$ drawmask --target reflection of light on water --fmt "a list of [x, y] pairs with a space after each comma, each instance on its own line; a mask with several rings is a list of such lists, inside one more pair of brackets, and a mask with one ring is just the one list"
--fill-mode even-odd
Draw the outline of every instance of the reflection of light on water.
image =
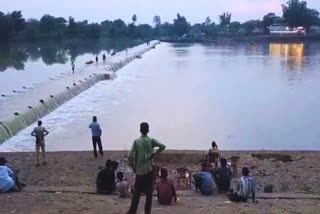
[[303, 43], [297, 44], [279, 44], [271, 43], [270, 46], [270, 55], [275, 56], [279, 56], [286, 57], [286, 58], [290, 56], [291, 57], [301, 58], [302, 60], [304, 53], [304, 45]]
[[289, 68], [294, 69], [294, 67], [297, 67], [302, 68], [303, 64], [304, 50], [304, 44], [302, 43], [285, 44], [281, 44], [271, 43], [269, 46], [269, 51], [271, 56], [279, 56], [285, 58]]

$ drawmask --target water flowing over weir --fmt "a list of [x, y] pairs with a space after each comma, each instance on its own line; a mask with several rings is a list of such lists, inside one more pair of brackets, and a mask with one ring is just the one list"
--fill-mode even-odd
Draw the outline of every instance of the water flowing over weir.
[[8, 98], [0, 102], [0, 144], [7, 140], [25, 128], [38, 120], [53, 111], [58, 107], [92, 86], [101, 81], [114, 79], [116, 77], [115, 72], [145, 53], [155, 47], [160, 42], [154, 42], [149, 46], [141, 45], [141, 47], [136, 47], [140, 49], [124, 59], [120, 59], [110, 64], [105, 65], [104, 69], [96, 69], [92, 72], [87, 72], [79, 74], [66, 76], [60, 79], [54, 80], [44, 85], [42, 85], [30, 90], [23, 94]]

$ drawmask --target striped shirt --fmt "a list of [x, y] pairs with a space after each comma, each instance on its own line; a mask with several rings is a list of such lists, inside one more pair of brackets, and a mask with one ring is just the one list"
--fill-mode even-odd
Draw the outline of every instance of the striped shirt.
[[238, 195], [243, 197], [247, 199], [251, 197], [254, 192], [255, 194], [255, 183], [254, 179], [250, 176], [242, 176], [240, 179], [240, 188], [238, 194]]

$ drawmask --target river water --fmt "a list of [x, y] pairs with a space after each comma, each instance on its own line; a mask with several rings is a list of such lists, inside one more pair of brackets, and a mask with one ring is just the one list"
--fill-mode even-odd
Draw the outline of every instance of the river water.
[[[106, 150], [129, 149], [134, 139], [139, 137], [139, 124], [143, 121], [149, 122], [151, 136], [166, 144], [168, 149], [187, 149], [198, 150], [207, 149], [214, 139], [221, 149], [243, 150], [260, 149], [289, 150], [320, 150], [320, 134], [319, 130], [320, 116], [320, 74], [319, 70], [320, 60], [320, 44], [315, 43], [301, 44], [235, 44], [225, 45], [209, 44], [173, 44], [163, 43], [144, 55], [142, 60], [137, 60], [117, 72], [116, 80], [101, 82], [63, 105], [43, 119], [44, 124], [51, 133], [47, 137], [47, 150], [53, 151], [70, 150], [91, 150], [90, 131], [88, 127], [93, 115], [96, 115], [103, 129], [103, 145]], [[34, 142], [30, 134], [33, 126], [30, 126], [0, 146], [0, 151], [28, 151], [34, 149]]]

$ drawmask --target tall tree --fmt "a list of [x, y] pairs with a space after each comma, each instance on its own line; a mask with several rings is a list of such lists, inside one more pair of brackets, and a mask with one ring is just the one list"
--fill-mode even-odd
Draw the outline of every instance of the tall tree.
[[157, 27], [161, 25], [161, 17], [157, 15], [155, 17], [154, 15], [153, 22], [154, 26], [155, 24], [155, 27]]
[[72, 38], [76, 37], [78, 33], [78, 28], [74, 18], [70, 16], [69, 19], [67, 29], [67, 35]]
[[283, 16], [286, 20], [288, 23], [290, 27], [294, 27], [303, 26], [308, 29], [309, 29], [312, 24], [316, 24], [318, 20], [319, 16], [319, 12], [317, 10], [308, 8], [307, 6], [307, 2], [306, 1], [294, 0], [289, 0], [286, 5], [282, 5], [283, 12]]
[[122, 20], [120, 19], [116, 19], [118, 20], [113, 21], [112, 30], [112, 36], [117, 37], [125, 37], [127, 34], [127, 27], [126, 23]]
[[44, 15], [40, 20], [40, 32], [46, 34], [50, 34], [50, 32], [54, 32], [55, 30], [55, 17], [54, 17], [50, 15]]
[[241, 26], [241, 23], [237, 21], [233, 21], [235, 22], [231, 22], [229, 26], [229, 31], [232, 33], [236, 33], [240, 30]]
[[8, 41], [10, 37], [10, 32], [11, 34], [12, 29], [10, 25], [10, 20], [8, 16], [1, 12], [0, 13], [0, 41]]
[[274, 24], [277, 17], [275, 14], [276, 13], [268, 13], [268, 14], [264, 16], [262, 21], [264, 32], [265, 33], [269, 33], [269, 31], [268, 27]]
[[137, 36], [140, 38], [151, 38], [153, 33], [153, 31], [152, 26], [151, 26], [147, 24], [142, 24], [138, 26], [137, 29]]
[[259, 20], [251, 20], [244, 22], [242, 25], [242, 26], [246, 32], [248, 34], [254, 33], [252, 32], [256, 29], [261, 29], [262, 25], [261, 21]]
[[210, 25], [212, 21], [211, 20], [210, 16], [206, 17], [204, 24], [206, 25]]
[[228, 13], [223, 13], [223, 14], [219, 16], [220, 24], [222, 28], [224, 28], [230, 24], [231, 20], [231, 18], [232, 14], [227, 12]]
[[14, 33], [17, 33], [21, 31], [25, 28], [26, 24], [25, 20], [22, 16], [21, 11], [13, 11], [10, 15], [9, 14], [10, 18], [12, 25]]
[[177, 36], [182, 36], [184, 34], [188, 33], [188, 32], [190, 28], [190, 24], [189, 24], [184, 16], [181, 16], [178, 12], [176, 20], [175, 18], [174, 21], [174, 29]]

